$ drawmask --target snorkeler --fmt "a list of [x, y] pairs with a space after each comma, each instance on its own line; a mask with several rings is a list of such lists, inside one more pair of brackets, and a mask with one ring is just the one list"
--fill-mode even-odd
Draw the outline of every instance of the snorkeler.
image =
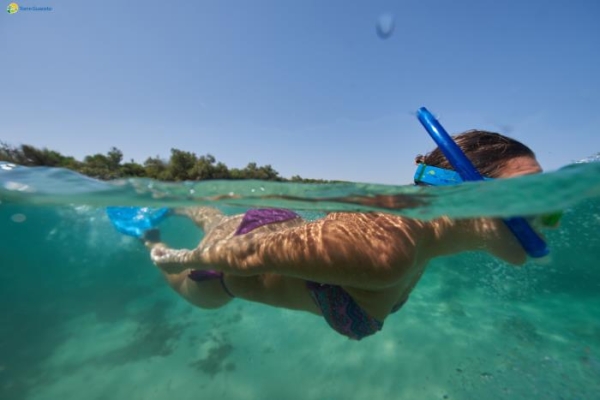
[[[433, 258], [468, 251], [485, 251], [511, 264], [520, 265], [526, 261], [530, 238], [515, 230], [506, 221], [496, 218], [451, 219], [446, 217], [425, 221], [379, 212], [368, 213], [334, 212], [319, 220], [308, 222], [292, 211], [277, 209], [251, 210], [242, 215], [226, 216], [213, 207], [176, 209], [174, 213], [190, 217], [206, 234], [195, 250], [173, 250], [161, 243], [157, 229], [148, 231], [144, 237], [146, 246], [151, 250], [151, 257], [173, 289], [192, 304], [202, 308], [218, 308], [237, 298], [290, 309], [307, 311], [322, 316], [333, 329], [349, 338], [359, 340], [382, 329], [384, 321], [388, 315], [400, 309], [423, 274], [428, 263]], [[506, 178], [542, 172], [532, 150], [519, 142], [499, 134], [483, 131], [470, 131], [454, 137], [454, 141], [480, 174], [488, 178]], [[418, 166], [415, 182], [419, 184], [436, 184], [436, 173], [451, 176], [453, 167], [439, 147], [430, 153], [416, 158]], [[444, 184], [441, 176], [437, 184]]]

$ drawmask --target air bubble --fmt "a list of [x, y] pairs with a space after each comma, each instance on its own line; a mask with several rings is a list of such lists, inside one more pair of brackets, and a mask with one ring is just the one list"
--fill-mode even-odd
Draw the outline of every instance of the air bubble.
[[4, 186], [7, 190], [22, 191], [31, 191], [28, 185], [16, 182], [9, 181], [4, 184]]
[[0, 164], [0, 168], [8, 171], [13, 169], [17, 166], [15, 164], [7, 163], [2, 163], [4, 164]]
[[552, 257], [551, 255], [547, 255], [545, 256], [531, 259], [532, 262], [537, 265], [544, 266], [548, 265], [552, 263]]
[[389, 13], [385, 13], [380, 15], [377, 21], [376, 28], [376, 32], [379, 38], [385, 40], [392, 36], [395, 28], [395, 19], [393, 15]]
[[27, 217], [23, 214], [18, 213], [11, 216], [11, 220], [16, 223], [22, 223], [26, 221]]

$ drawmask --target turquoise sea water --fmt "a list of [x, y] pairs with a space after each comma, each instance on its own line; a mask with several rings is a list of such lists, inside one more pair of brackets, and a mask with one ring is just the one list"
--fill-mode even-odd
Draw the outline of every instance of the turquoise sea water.
[[[600, 387], [600, 162], [573, 165], [554, 173], [447, 188], [425, 188], [356, 184], [313, 185], [248, 181], [167, 184], [145, 180], [98, 182], [64, 170], [0, 165], [0, 399], [299, 399], [599, 399]], [[383, 210], [421, 218], [449, 215], [454, 217], [523, 215], [565, 209], [560, 228], [545, 233], [553, 251], [549, 260], [514, 268], [479, 252], [435, 259], [403, 309], [386, 320], [383, 331], [360, 342], [351, 341], [331, 330], [323, 320], [315, 316], [236, 300], [222, 309], [208, 311], [195, 308], [176, 296], [165, 284], [140, 243], [113, 230], [103, 208], [112, 205], [179, 206], [211, 204], [229, 213], [242, 212], [249, 207], [272, 206], [292, 208], [313, 219], [330, 210]], [[187, 219], [169, 218], [160, 225], [165, 241], [177, 247], [195, 247], [202, 234]]]

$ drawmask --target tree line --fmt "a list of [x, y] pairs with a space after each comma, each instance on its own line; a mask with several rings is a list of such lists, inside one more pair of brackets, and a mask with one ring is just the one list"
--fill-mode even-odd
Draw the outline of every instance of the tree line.
[[125, 178], [150, 178], [163, 181], [190, 181], [220, 179], [232, 179], [237, 180], [250, 179], [274, 181], [311, 182], [327, 182], [323, 180], [305, 179], [297, 175], [289, 179], [284, 178], [270, 165], [258, 166], [256, 162], [251, 162], [243, 169], [229, 168], [223, 163], [216, 160], [214, 156], [207, 154], [199, 157], [195, 153], [172, 148], [168, 161], [157, 157], [148, 157], [143, 164], [136, 163], [133, 159], [128, 162], [123, 162], [123, 154], [118, 148], [113, 147], [105, 154], [99, 154], [89, 155], [80, 161], [71, 156], [66, 156], [56, 151], [45, 148], [40, 149], [30, 145], [13, 146], [0, 141], [0, 160], [24, 166], [40, 166], [66, 168], [97, 179], [106, 180]]

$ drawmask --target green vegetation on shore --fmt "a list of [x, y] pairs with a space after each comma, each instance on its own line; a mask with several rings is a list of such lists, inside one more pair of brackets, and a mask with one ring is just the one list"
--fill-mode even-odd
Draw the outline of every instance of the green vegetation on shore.
[[123, 154], [118, 148], [113, 147], [105, 154], [96, 154], [85, 157], [81, 162], [70, 156], [65, 156], [56, 151], [45, 148], [40, 149], [30, 145], [21, 145], [17, 147], [0, 142], [0, 160], [26, 166], [40, 166], [66, 168], [97, 179], [106, 180], [135, 177], [140, 178], [149, 178], [165, 181], [190, 181], [220, 179], [231, 179], [235, 180], [248, 179], [275, 181], [310, 182], [327, 182], [322, 180], [310, 179], [304, 179], [297, 175], [290, 179], [282, 178], [270, 165], [258, 166], [255, 162], [251, 162], [243, 169], [229, 168], [223, 163], [218, 161], [210, 154], [198, 157], [195, 153], [171, 148], [171, 154], [168, 161], [155, 157], [148, 157], [142, 165], [133, 161], [123, 162]]

